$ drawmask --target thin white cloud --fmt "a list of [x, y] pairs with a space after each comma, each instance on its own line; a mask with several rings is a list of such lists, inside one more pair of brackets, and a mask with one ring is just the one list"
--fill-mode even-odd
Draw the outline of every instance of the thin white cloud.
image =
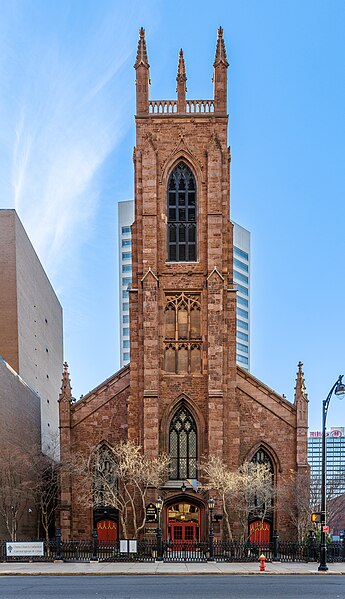
[[[30, 27], [26, 28], [24, 14], [25, 4], [20, 2], [4, 17], [8, 19], [8, 28], [1, 27], [0, 52], [3, 51], [0, 67], [0, 78], [7, 84], [2, 88], [7, 90], [0, 107], [0, 180], [1, 205], [15, 207], [49, 275], [54, 276], [66, 257], [66, 251], [77, 250], [88, 232], [101, 195], [101, 184], [96, 176], [130, 124], [132, 119], [127, 106], [132, 89], [132, 69], [122, 69], [129, 57], [134, 55], [133, 36], [140, 24], [138, 15], [131, 19], [126, 5], [106, 3], [95, 11], [94, 21], [89, 17], [85, 31], [76, 30], [74, 39], [70, 21], [66, 29], [64, 10], [57, 16], [62, 20], [49, 30], [35, 29], [35, 15]], [[16, 28], [18, 24], [17, 40], [13, 38]], [[131, 13], [137, 9], [134, 2]]]

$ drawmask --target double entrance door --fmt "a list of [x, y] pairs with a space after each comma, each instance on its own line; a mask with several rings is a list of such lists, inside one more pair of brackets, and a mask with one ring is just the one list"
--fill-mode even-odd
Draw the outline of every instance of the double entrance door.
[[187, 522], [171, 522], [170, 525], [171, 541], [184, 545], [186, 545], [195, 542], [197, 539], [197, 526], [196, 522], [191, 521]]

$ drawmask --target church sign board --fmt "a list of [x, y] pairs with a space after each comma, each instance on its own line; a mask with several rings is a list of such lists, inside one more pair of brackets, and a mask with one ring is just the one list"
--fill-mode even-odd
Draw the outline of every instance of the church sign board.
[[21, 557], [25, 556], [34, 557], [40, 557], [44, 556], [44, 551], [43, 542], [6, 542], [6, 557]]
[[155, 505], [156, 504], [150, 503], [146, 506], [146, 522], [156, 522], [157, 520], [157, 511]]

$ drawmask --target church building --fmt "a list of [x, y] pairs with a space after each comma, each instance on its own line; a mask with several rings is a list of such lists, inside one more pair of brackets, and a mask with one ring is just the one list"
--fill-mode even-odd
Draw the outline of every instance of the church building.
[[[151, 100], [149, 96], [150, 74], [144, 29], [140, 30], [136, 62], [136, 143], [134, 151], [135, 219], [132, 226], [133, 280], [130, 290], [130, 363], [77, 402], [72, 401], [68, 369], [65, 365], [59, 403], [62, 461], [73, 454], [89, 451], [90, 443], [95, 447], [130, 440], [140, 445], [144, 454], [153, 458], [164, 452], [170, 456], [169, 478], [160, 489], [152, 489], [150, 502], [162, 497], [162, 538], [205, 540], [208, 534], [208, 492], [203, 490], [203, 476], [199, 469], [201, 457], [211, 455], [219, 457], [234, 471], [245, 461], [260, 461], [270, 466], [276, 491], [275, 506], [266, 519], [267, 541], [278, 529], [281, 539], [296, 539], [296, 529], [286, 509], [286, 502], [291, 500], [291, 479], [307, 487], [309, 474], [307, 456], [308, 403], [301, 363], [298, 368], [293, 404], [236, 364], [236, 287], [233, 281], [233, 226], [230, 221], [230, 150], [228, 144], [227, 83], [228, 63], [222, 28], [218, 28], [214, 63], [214, 99], [187, 99], [186, 70], [182, 49], [178, 57], [177, 100]], [[63, 538], [90, 538], [93, 528], [111, 527], [115, 539], [122, 534], [116, 510], [96, 510], [75, 499], [73, 475], [62, 476], [59, 517]], [[221, 504], [216, 496], [216, 513], [221, 514]], [[214, 534], [221, 536], [222, 525], [218, 523]]]

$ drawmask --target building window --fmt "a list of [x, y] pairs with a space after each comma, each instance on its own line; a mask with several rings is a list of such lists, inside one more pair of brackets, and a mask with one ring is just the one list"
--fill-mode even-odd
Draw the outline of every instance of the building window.
[[129, 309], [129, 303], [123, 303], [122, 306], [123, 311], [128, 311]]
[[128, 361], [130, 358], [130, 354], [129, 352], [125, 352], [123, 355], [123, 359], [124, 361]]
[[122, 241], [122, 247], [131, 246], [132, 244], [132, 243], [131, 239], [125, 239], [123, 240]]
[[170, 469], [170, 479], [175, 480], [195, 479], [197, 476], [197, 427], [194, 419], [184, 404], [182, 404], [171, 421], [169, 432], [169, 450], [171, 462]]
[[241, 328], [245, 330], [248, 330], [249, 328], [248, 323], [245, 322], [239, 319], [237, 319], [236, 322], [236, 326]]
[[244, 356], [237, 354], [236, 355], [236, 361], [244, 364], [248, 365], [248, 358]]
[[235, 258], [234, 259], [234, 266], [241, 268], [247, 272], [248, 272], [248, 265], [239, 260]]
[[132, 253], [130, 252], [122, 252], [122, 259], [131, 259], [132, 257]]
[[245, 353], [248, 353], [248, 346], [245, 345], [241, 343], [237, 342], [236, 345], [236, 349]]
[[131, 227], [125, 226], [123, 226], [122, 229], [122, 234], [131, 233]]
[[238, 279], [247, 284], [248, 284], [249, 280], [248, 277], [239, 272], [235, 270], [234, 271], [234, 277]]
[[122, 323], [123, 322], [125, 324], [129, 323], [129, 315], [123, 315]]
[[123, 343], [123, 347], [125, 348], [129, 348], [130, 346], [130, 341], [128, 340], [124, 340]]
[[239, 296], [237, 296], [237, 303], [244, 306], [248, 307], [248, 300], [243, 298]]
[[244, 287], [241, 285], [237, 283], [236, 286], [237, 290], [241, 293], [247, 296], [248, 296], [248, 288]]
[[112, 504], [113, 497], [116, 492], [118, 483], [117, 478], [117, 470], [114, 456], [110, 448], [105, 445], [93, 453], [91, 464], [93, 475], [93, 493], [94, 507], [107, 506]]
[[191, 293], [179, 293], [166, 295], [166, 304], [164, 312], [164, 371], [175, 374], [201, 373], [201, 347], [202, 343], [201, 332], [201, 312], [200, 295]]
[[122, 284], [123, 286], [131, 284], [132, 280], [131, 278], [127, 277], [123, 278], [122, 279]]
[[248, 319], [248, 311], [246, 311], [238, 307], [237, 307], [236, 311], [237, 315], [242, 317]]
[[130, 272], [132, 269], [132, 265], [130, 264], [125, 264], [127, 265], [122, 265], [122, 272]]
[[123, 299], [128, 298], [129, 294], [128, 290], [122, 290], [122, 297]]
[[123, 328], [123, 335], [125, 336], [130, 334], [130, 332], [129, 328], [125, 328], [127, 327]]
[[174, 168], [169, 178], [168, 185], [167, 209], [168, 215], [168, 261], [177, 262], [185, 262], [196, 261], [196, 238], [197, 234], [196, 215], [196, 185], [195, 178], [190, 168], [185, 163], [181, 162]]
[[263, 488], [262, 493], [255, 496], [254, 500], [255, 510], [256, 514], [265, 512], [269, 518], [272, 514], [271, 512], [272, 508], [273, 485], [274, 483], [274, 469], [273, 464], [269, 456], [263, 448], [259, 448], [259, 449], [252, 458], [251, 463], [256, 464], [265, 464], [268, 470], [271, 475], [271, 480], [267, 482], [266, 488]]
[[234, 253], [243, 258], [247, 260], [247, 262], [249, 258], [248, 253], [247, 253], [241, 249], [235, 246], [234, 247]]
[[242, 339], [240, 340], [247, 341], [248, 343], [249, 338], [248, 340], [248, 335], [239, 331], [237, 331], [236, 334], [237, 338]]

